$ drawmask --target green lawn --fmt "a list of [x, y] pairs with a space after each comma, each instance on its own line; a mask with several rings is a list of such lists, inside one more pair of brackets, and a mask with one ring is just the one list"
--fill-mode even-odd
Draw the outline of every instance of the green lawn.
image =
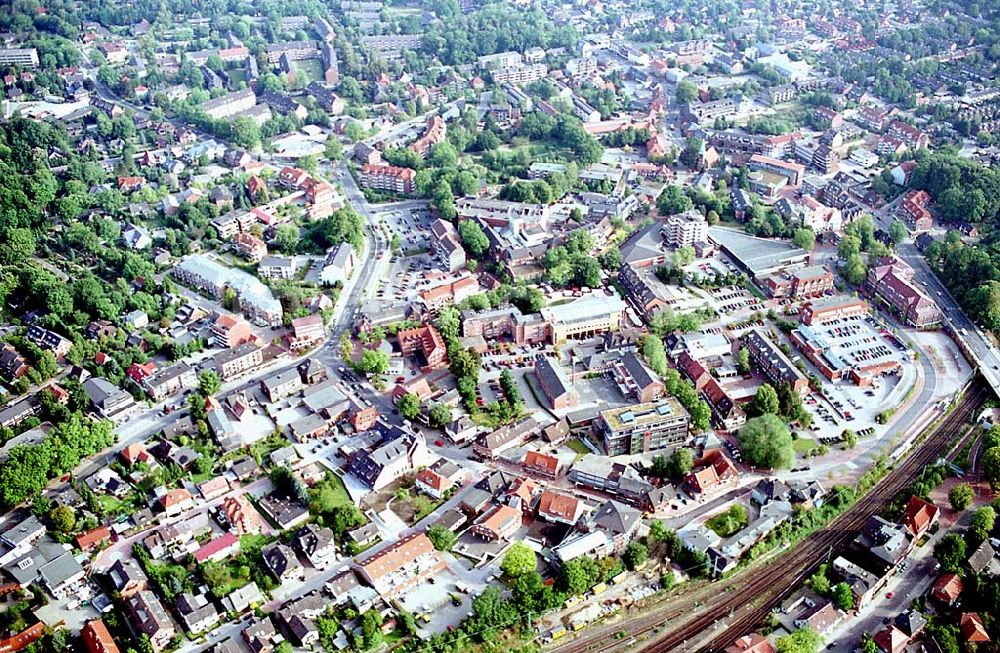
[[328, 474], [325, 481], [326, 483], [334, 492], [338, 502], [344, 504], [353, 503], [340, 476], [333, 474]]
[[322, 62], [317, 59], [310, 59], [296, 62], [295, 64], [298, 81], [303, 87], [312, 81], [323, 80], [323, 73]]
[[579, 438], [572, 438], [566, 443], [569, 448], [575, 452], [581, 455], [585, 455], [591, 451]]
[[793, 447], [797, 454], [803, 455], [807, 453], [818, 446], [816, 441], [814, 439], [801, 437], [793, 442]]

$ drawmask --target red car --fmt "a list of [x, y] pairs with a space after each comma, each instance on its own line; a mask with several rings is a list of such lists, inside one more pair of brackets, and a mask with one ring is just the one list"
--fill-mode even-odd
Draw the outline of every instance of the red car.
[[438, 439], [434, 441], [435, 446], [442, 447], [446, 444], [440, 439]]
[[889, 592], [886, 594], [886, 598], [888, 599], [892, 599], [894, 595], [894, 592]]
[[405, 381], [405, 376], [404, 376], [401, 375], [396, 377], [396, 383], [401, 383]]

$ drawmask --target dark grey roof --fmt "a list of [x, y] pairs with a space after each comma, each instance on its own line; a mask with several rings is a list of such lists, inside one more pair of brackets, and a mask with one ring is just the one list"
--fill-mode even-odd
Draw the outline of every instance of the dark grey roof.
[[598, 527], [613, 534], [630, 533], [641, 518], [640, 511], [613, 500], [608, 500], [594, 513], [593, 523]]

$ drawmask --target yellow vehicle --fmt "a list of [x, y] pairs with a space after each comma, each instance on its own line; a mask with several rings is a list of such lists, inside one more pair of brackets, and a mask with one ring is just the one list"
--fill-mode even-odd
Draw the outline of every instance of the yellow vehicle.
[[573, 607], [581, 602], [581, 596], [573, 596], [566, 599], [564, 603], [564, 608], [568, 609], [569, 608]]
[[596, 584], [592, 589], [592, 595], [597, 596], [603, 593], [607, 590], [607, 584], [603, 582]]
[[561, 639], [566, 633], [566, 629], [564, 626], [560, 625], [552, 629], [550, 634], [553, 640]]
[[611, 585], [618, 585], [626, 580], [628, 575], [627, 571], [624, 571], [614, 577], [610, 581]]

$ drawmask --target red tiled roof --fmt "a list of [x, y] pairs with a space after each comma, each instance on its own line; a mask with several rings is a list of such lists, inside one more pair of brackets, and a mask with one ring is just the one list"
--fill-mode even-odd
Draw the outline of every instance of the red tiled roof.
[[76, 541], [77, 545], [81, 550], [86, 551], [109, 540], [111, 535], [107, 526], [101, 526], [81, 534], [77, 536]]
[[963, 640], [968, 643], [989, 642], [990, 638], [986, 630], [982, 620], [978, 613], [962, 613], [959, 625]]
[[935, 505], [916, 496], [912, 496], [906, 508], [902, 522], [915, 536], [922, 535], [932, 523], [938, 514], [939, 510]]
[[545, 491], [541, 495], [538, 506], [538, 511], [540, 515], [545, 515], [565, 520], [572, 520], [577, 516], [579, 508], [579, 500], [573, 497], [564, 495], [549, 491]]
[[528, 451], [525, 456], [524, 465], [531, 468], [540, 469], [553, 475], [557, 473], [559, 466], [559, 462], [558, 458], [535, 451]]
[[102, 620], [99, 619], [88, 622], [81, 630], [81, 635], [88, 653], [119, 653], [119, 650], [106, 626]]
[[210, 540], [197, 550], [193, 554], [196, 561], [200, 563], [229, 548], [239, 544], [239, 538], [231, 532], [226, 532], [221, 536]]
[[958, 574], [953, 573], [949, 573], [941, 576], [936, 582], [932, 591], [932, 595], [936, 599], [949, 604], [954, 603], [960, 596], [964, 586], [962, 579]]

